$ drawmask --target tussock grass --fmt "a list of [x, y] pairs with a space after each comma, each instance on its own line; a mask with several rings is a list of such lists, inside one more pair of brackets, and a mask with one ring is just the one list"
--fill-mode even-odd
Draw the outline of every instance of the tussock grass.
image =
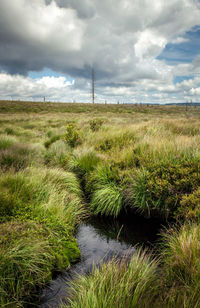
[[51, 252], [50, 244], [45, 235], [45, 229], [39, 224], [32, 222], [21, 223], [14, 222], [12, 223], [7, 223], [1, 224], [0, 235], [0, 281], [0, 286], [1, 294], [0, 301], [1, 307], [24, 307], [24, 302], [29, 300], [29, 298], [34, 291], [36, 286], [41, 286], [51, 278], [51, 270], [53, 269], [54, 257]]
[[14, 145], [17, 141], [18, 140], [14, 137], [9, 136], [5, 135], [1, 135], [0, 138], [0, 150], [5, 150]]
[[126, 263], [126, 259], [119, 261], [114, 259], [106, 264], [102, 264], [100, 268], [93, 269], [91, 275], [79, 277], [72, 285], [71, 290], [71, 297], [69, 305], [64, 307], [83, 308], [100, 307], [104, 308], [128, 307], [126, 308], [141, 307], [149, 307], [154, 302], [156, 294], [158, 291], [159, 286], [157, 282], [156, 271], [157, 261], [153, 260], [143, 252], [139, 250], [131, 259], [130, 263]]
[[82, 177], [87, 174], [88, 175], [92, 172], [99, 163], [101, 161], [100, 157], [96, 154], [96, 152], [91, 149], [85, 149], [81, 150], [79, 149], [73, 152], [75, 153], [70, 157], [68, 161], [68, 165], [69, 169], [75, 172], [80, 177]]
[[[1, 302], [8, 305], [16, 301], [16, 306], [22, 302], [27, 301], [26, 296], [30, 296], [37, 285], [43, 285], [47, 280], [51, 279], [51, 273], [52, 269], [60, 270], [69, 266], [71, 261], [74, 261], [80, 257], [78, 246], [72, 235], [76, 225], [85, 213], [82, 200], [82, 193], [77, 179], [74, 174], [57, 169], [44, 169], [29, 168], [22, 172], [14, 173], [6, 173], [0, 177], [0, 212], [1, 220], [7, 228], [12, 231], [12, 227], [14, 224], [14, 233], [10, 232], [9, 234], [12, 246], [6, 245], [6, 241], [0, 242], [0, 255], [3, 259], [2, 267], [0, 267], [0, 273], [3, 278], [0, 285], [3, 290]], [[15, 232], [15, 224], [20, 228], [27, 225], [27, 232], [23, 233]], [[36, 231], [38, 227], [38, 233], [32, 233], [32, 224]], [[9, 264], [9, 273], [6, 265]], [[10, 263], [5, 262], [10, 259]], [[6, 237], [6, 231], [3, 231]], [[27, 285], [28, 291], [25, 290]], [[22, 240], [27, 237], [27, 240]]]
[[173, 229], [162, 234], [163, 238], [164, 249], [162, 249], [162, 257], [164, 261], [163, 265], [165, 285], [162, 289], [166, 291], [161, 296], [161, 302], [167, 307], [199, 307], [200, 303], [199, 293], [200, 291], [200, 283], [199, 279], [200, 275], [200, 269], [199, 264], [200, 252], [199, 248], [200, 242], [200, 227], [196, 224], [185, 224], [179, 229]]
[[61, 167], [65, 169], [67, 168], [67, 164], [68, 158], [72, 151], [70, 147], [62, 140], [59, 140], [55, 142], [46, 150], [48, 151], [44, 152], [44, 160], [46, 165], [55, 167], [53, 166]]
[[34, 150], [34, 149], [26, 145], [20, 144], [15, 144], [4, 150], [0, 150], [0, 168], [4, 171], [11, 169], [18, 171], [24, 169], [35, 162], [37, 158], [37, 154]]
[[59, 140], [62, 138], [62, 135], [53, 135], [55, 136], [51, 136], [49, 140], [45, 141], [45, 143], [44, 144], [47, 149], [51, 146], [50, 145]]
[[99, 189], [94, 192], [91, 199], [90, 208], [91, 208], [93, 213], [96, 214], [101, 214], [110, 215], [116, 217], [118, 216], [122, 208], [123, 204], [123, 197], [118, 186], [113, 183], [111, 183], [103, 186]]

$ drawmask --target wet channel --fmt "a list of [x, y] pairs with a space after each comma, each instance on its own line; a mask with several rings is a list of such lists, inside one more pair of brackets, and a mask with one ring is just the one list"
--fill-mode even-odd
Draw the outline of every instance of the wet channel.
[[116, 220], [105, 218], [93, 218], [79, 226], [76, 237], [78, 242], [81, 253], [81, 260], [72, 266], [69, 270], [65, 271], [57, 276], [56, 279], [52, 280], [49, 284], [41, 293], [39, 303], [36, 307], [45, 308], [59, 307], [62, 302], [67, 302], [67, 287], [72, 280], [79, 274], [84, 275], [89, 273], [93, 266], [97, 266], [102, 262], [106, 262], [114, 256], [120, 258], [133, 255], [138, 246], [153, 248], [158, 236], [159, 230], [161, 226], [156, 222], [152, 222], [152, 220], [146, 220], [139, 217], [127, 217]]

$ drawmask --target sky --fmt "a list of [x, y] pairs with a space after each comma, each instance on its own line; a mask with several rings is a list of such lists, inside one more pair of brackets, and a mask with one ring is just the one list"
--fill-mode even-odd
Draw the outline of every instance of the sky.
[[200, 102], [200, 0], [66, 0], [0, 0], [0, 99], [14, 99], [40, 101], [45, 97], [46, 101], [75, 102], [91, 102], [91, 72], [93, 67], [95, 74], [95, 102], [100, 103], [107, 101], [107, 103], [163, 103]]

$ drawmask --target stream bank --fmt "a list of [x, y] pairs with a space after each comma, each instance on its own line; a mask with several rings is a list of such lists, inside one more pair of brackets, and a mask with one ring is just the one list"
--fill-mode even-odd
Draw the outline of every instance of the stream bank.
[[67, 303], [67, 285], [75, 278], [77, 274], [82, 275], [90, 273], [93, 266], [97, 266], [102, 262], [106, 262], [116, 255], [119, 258], [127, 257], [133, 255], [136, 250], [135, 245], [146, 247], [152, 249], [154, 246], [158, 237], [159, 230], [162, 226], [157, 222], [153, 222], [136, 216], [123, 217], [114, 220], [110, 218], [100, 217], [94, 217], [82, 224], [78, 227], [76, 236], [81, 254], [81, 260], [72, 266], [69, 270], [65, 270], [54, 279], [49, 284], [45, 289], [41, 291], [38, 308], [47, 308], [58, 307], [62, 302]]

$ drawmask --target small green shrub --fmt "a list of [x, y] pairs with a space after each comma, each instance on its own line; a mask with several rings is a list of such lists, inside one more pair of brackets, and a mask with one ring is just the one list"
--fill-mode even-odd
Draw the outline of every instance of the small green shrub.
[[66, 127], [66, 130], [64, 138], [67, 143], [68, 144], [72, 147], [74, 147], [79, 144], [80, 144], [81, 140], [80, 136], [80, 132], [76, 124], [76, 123], [71, 122], [73, 123], [69, 123]]
[[97, 119], [93, 119], [89, 121], [90, 127], [90, 129], [94, 132], [98, 131], [100, 129], [104, 122], [104, 120], [99, 118], [95, 118]]
[[180, 202], [180, 206], [177, 211], [177, 215], [187, 219], [195, 220], [200, 221], [200, 188], [199, 188], [190, 194], [185, 194], [182, 198]]
[[148, 168], [137, 171], [133, 176], [133, 182], [128, 191], [128, 197], [130, 206], [135, 207], [140, 212], [148, 216], [157, 216], [165, 218], [172, 216], [176, 217], [182, 198], [185, 194], [191, 194], [200, 184], [199, 171], [199, 161], [194, 162], [181, 160], [171, 163], [162, 162], [149, 163]]

